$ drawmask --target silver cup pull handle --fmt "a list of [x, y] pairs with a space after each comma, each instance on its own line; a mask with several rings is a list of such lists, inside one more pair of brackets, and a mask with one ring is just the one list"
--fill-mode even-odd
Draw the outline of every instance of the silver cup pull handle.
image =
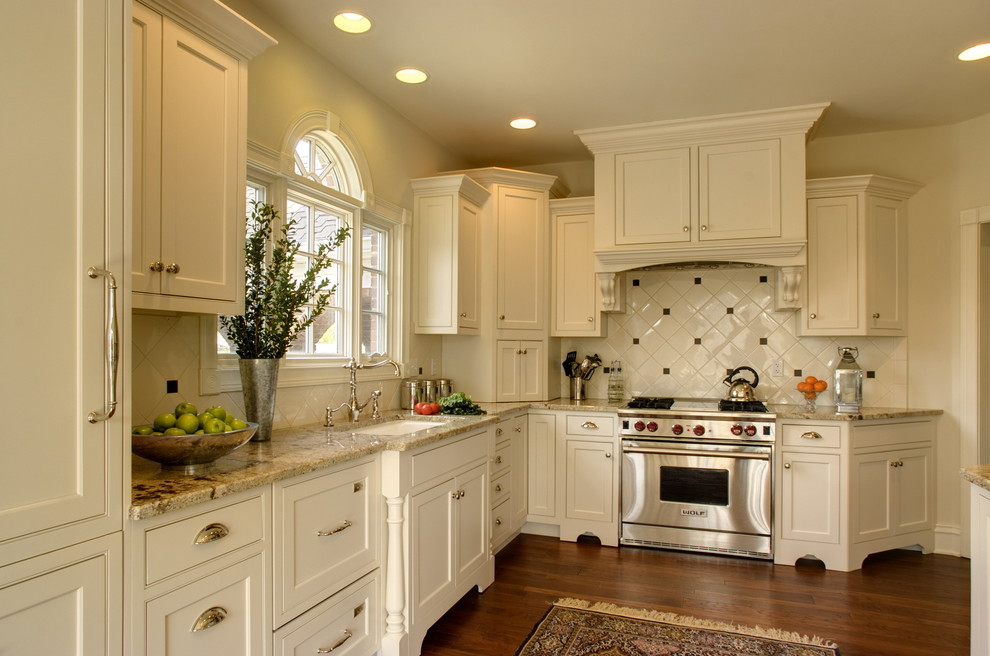
[[87, 271], [87, 275], [94, 279], [102, 276], [106, 280], [108, 292], [107, 305], [105, 347], [105, 354], [107, 373], [106, 407], [104, 411], [93, 411], [88, 414], [87, 418], [90, 423], [96, 423], [109, 420], [114, 415], [118, 403], [116, 395], [119, 349], [117, 309], [117, 284], [114, 276], [109, 270], [91, 266]]
[[199, 632], [210, 628], [222, 622], [227, 617], [227, 612], [224, 608], [216, 606], [208, 609], [199, 615], [190, 631], [195, 632]]
[[327, 531], [318, 531], [317, 534], [318, 537], [324, 537], [336, 534], [343, 531], [348, 528], [352, 526], [352, 522], [348, 520], [344, 520], [340, 525], [335, 528], [331, 529]]
[[198, 545], [213, 542], [221, 539], [225, 537], [229, 534], [229, 529], [224, 525], [220, 523], [212, 523], [200, 530], [194, 540], [194, 544]]
[[328, 648], [318, 648], [315, 653], [322, 654], [328, 654], [339, 648], [351, 638], [353, 634], [349, 629], [345, 629], [343, 633], [343, 637], [336, 643], [332, 646]]

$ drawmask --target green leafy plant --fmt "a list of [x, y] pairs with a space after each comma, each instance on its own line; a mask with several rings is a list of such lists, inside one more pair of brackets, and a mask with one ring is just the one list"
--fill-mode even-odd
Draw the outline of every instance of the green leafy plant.
[[[289, 238], [296, 221], [290, 220], [281, 223], [277, 240], [273, 235], [279, 222], [277, 210], [270, 204], [254, 201], [248, 221], [249, 234], [245, 246], [245, 310], [243, 315], [220, 317], [220, 323], [241, 359], [282, 358], [296, 337], [324, 312], [331, 296], [336, 290], [336, 285], [330, 286], [330, 280], [320, 276], [331, 264], [331, 252], [344, 243], [351, 229], [343, 226], [311, 256], [308, 268], [301, 277], [293, 276], [295, 261], [301, 246]], [[308, 314], [302, 310], [307, 303], [313, 303]]]
[[472, 402], [471, 397], [461, 392], [455, 392], [448, 396], [438, 399], [442, 414], [455, 415], [479, 415], [486, 414], [486, 411], [476, 404]]

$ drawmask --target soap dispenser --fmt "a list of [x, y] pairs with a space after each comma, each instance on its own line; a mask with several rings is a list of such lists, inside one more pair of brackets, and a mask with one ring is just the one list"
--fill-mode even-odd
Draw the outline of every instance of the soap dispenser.
[[841, 359], [835, 369], [834, 392], [838, 413], [855, 414], [859, 412], [862, 405], [863, 395], [862, 389], [863, 381], [863, 371], [856, 361], [859, 352], [857, 347], [837, 347]]

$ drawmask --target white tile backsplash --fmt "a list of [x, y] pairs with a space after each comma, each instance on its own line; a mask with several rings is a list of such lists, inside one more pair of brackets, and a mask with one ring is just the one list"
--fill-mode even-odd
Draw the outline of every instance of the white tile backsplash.
[[[809, 375], [828, 381], [830, 389], [819, 396], [819, 404], [833, 404], [831, 389], [839, 346], [858, 346], [860, 366], [875, 376], [864, 381], [864, 402], [871, 406], [906, 407], [907, 356], [906, 338], [886, 337], [797, 337], [793, 311], [773, 311], [775, 269], [768, 267], [731, 268], [625, 272], [626, 312], [607, 314], [607, 338], [561, 338], [561, 360], [572, 350], [577, 350], [579, 359], [596, 352], [607, 367], [614, 359], [622, 362], [626, 396], [636, 395], [723, 398], [728, 388], [722, 382], [728, 370], [745, 364], [760, 373], [757, 397], [775, 403], [804, 403], [803, 395], [796, 390], [796, 383]], [[607, 397], [607, 374], [600, 370], [588, 381], [588, 398]], [[772, 376], [773, 362], [783, 360], [785, 376]], [[794, 376], [794, 370], [801, 370], [801, 377]]]

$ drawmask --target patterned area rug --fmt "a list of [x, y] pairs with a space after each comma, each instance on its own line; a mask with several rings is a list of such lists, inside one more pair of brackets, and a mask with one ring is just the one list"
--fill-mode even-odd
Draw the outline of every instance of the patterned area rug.
[[561, 598], [555, 603], [517, 652], [515, 656], [839, 656], [838, 646], [821, 639], [778, 630], [755, 627], [742, 627], [655, 611], [624, 608], [608, 604]]

